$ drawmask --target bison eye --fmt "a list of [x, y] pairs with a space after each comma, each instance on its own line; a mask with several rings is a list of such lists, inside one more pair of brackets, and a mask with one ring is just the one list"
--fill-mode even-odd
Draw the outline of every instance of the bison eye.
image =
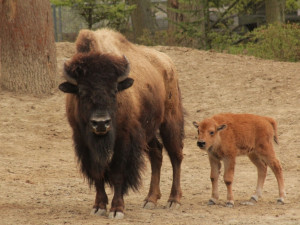
[[214, 131], [210, 131], [209, 133], [212, 137], [214, 135]]
[[118, 92], [117, 89], [114, 89], [110, 91], [110, 94], [114, 97], [117, 93]]
[[78, 92], [79, 96], [83, 97], [87, 95], [87, 91], [81, 88], [80, 87]]
[[78, 94], [80, 95], [78, 96], [83, 96], [84, 95], [84, 91], [83, 91], [79, 89]]

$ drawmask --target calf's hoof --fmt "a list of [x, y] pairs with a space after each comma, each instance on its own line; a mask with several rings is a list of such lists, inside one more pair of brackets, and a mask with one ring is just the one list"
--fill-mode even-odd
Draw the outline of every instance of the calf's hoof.
[[259, 198], [255, 195], [251, 196], [250, 200], [245, 202], [242, 202], [239, 204], [244, 205], [255, 205], [257, 203], [258, 199]]
[[226, 202], [226, 207], [231, 208], [235, 207], [234, 206], [234, 202], [233, 201], [230, 201]]
[[145, 201], [144, 206], [143, 204], [143, 208], [148, 209], [154, 209], [156, 206], [156, 204], [152, 202], [148, 201]]
[[124, 217], [124, 213], [120, 212], [110, 212], [108, 216], [109, 219], [123, 219]]
[[282, 205], [284, 204], [284, 199], [283, 198], [279, 198], [278, 200], [277, 198], [277, 204]]
[[106, 209], [102, 209], [98, 208], [97, 210], [97, 208], [93, 208], [90, 214], [91, 215], [102, 216], [106, 216], [106, 212], [107, 213]]
[[213, 198], [211, 198], [210, 200], [209, 198], [208, 205], [216, 205], [217, 204], [217, 200]]
[[257, 203], [258, 201], [258, 196], [254, 195], [252, 197], [251, 195], [250, 201], [254, 203]]

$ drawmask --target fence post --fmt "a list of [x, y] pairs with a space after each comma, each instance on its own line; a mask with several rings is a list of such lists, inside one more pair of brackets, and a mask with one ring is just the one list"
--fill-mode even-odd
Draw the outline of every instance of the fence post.
[[56, 43], [58, 41], [57, 28], [56, 13], [56, 6], [55, 5], [51, 5], [53, 14], [54, 27], [55, 39]]
[[59, 37], [59, 41], [62, 41], [63, 40], [62, 25], [62, 15], [61, 8], [63, 7], [59, 6], [59, 35], [60, 33]]

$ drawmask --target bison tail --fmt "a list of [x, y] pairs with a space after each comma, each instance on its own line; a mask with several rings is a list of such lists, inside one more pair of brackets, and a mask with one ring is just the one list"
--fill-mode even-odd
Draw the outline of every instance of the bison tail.
[[276, 144], [279, 144], [277, 132], [277, 124], [275, 120], [271, 118], [268, 118], [268, 120], [271, 124], [273, 128], [274, 132], [274, 136], [273, 137]]
[[275, 135], [274, 138], [275, 143], [278, 144], [279, 144], [277, 135]]

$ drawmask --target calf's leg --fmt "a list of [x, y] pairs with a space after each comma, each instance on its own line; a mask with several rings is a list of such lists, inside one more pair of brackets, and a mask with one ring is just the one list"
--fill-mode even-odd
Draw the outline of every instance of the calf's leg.
[[256, 190], [255, 194], [251, 197], [251, 201], [253, 202], [257, 202], [258, 200], [262, 195], [263, 186], [266, 178], [267, 172], [267, 167], [266, 163], [262, 161], [258, 155], [254, 153], [252, 153], [248, 155], [249, 158], [254, 164], [257, 168], [257, 174], [258, 174]]
[[162, 164], [162, 157], [163, 159], [162, 152], [162, 148], [163, 148], [162, 144], [158, 141], [156, 137], [148, 143], [149, 149], [149, 155], [151, 166], [151, 172], [152, 170], [151, 177], [150, 188], [147, 197], [145, 198], [145, 202], [144, 207], [149, 209], [154, 208], [157, 202], [157, 200], [161, 198], [161, 194], [159, 185], [160, 181], [161, 168]]
[[268, 154], [265, 154], [264, 156], [264, 160], [267, 164], [272, 170], [277, 180], [279, 192], [279, 199], [276, 201], [279, 203], [283, 204], [284, 202], [285, 193], [284, 182], [282, 167], [280, 162], [277, 158], [274, 151], [273, 146], [265, 146], [268, 147]]
[[170, 158], [173, 170], [173, 179], [171, 191], [168, 202], [168, 208], [178, 208], [180, 205], [180, 200], [182, 196], [182, 192], [180, 183], [181, 169], [181, 164], [183, 157], [182, 148], [183, 150], [183, 122], [181, 123], [173, 119], [161, 125], [160, 132], [161, 136], [165, 147], [167, 151]]
[[214, 157], [210, 155], [209, 156], [209, 160], [211, 168], [211, 172], [210, 177], [212, 185], [212, 193], [211, 198], [208, 203], [209, 205], [213, 205], [216, 204], [218, 199], [219, 199], [218, 186], [218, 180], [220, 172], [221, 166], [220, 160], [219, 160]]
[[235, 161], [235, 157], [226, 157], [223, 159], [224, 165], [224, 181], [226, 185], [227, 189], [227, 199], [226, 206], [229, 207], [233, 207], [234, 205], [234, 199], [233, 195], [232, 186], [234, 174]]

